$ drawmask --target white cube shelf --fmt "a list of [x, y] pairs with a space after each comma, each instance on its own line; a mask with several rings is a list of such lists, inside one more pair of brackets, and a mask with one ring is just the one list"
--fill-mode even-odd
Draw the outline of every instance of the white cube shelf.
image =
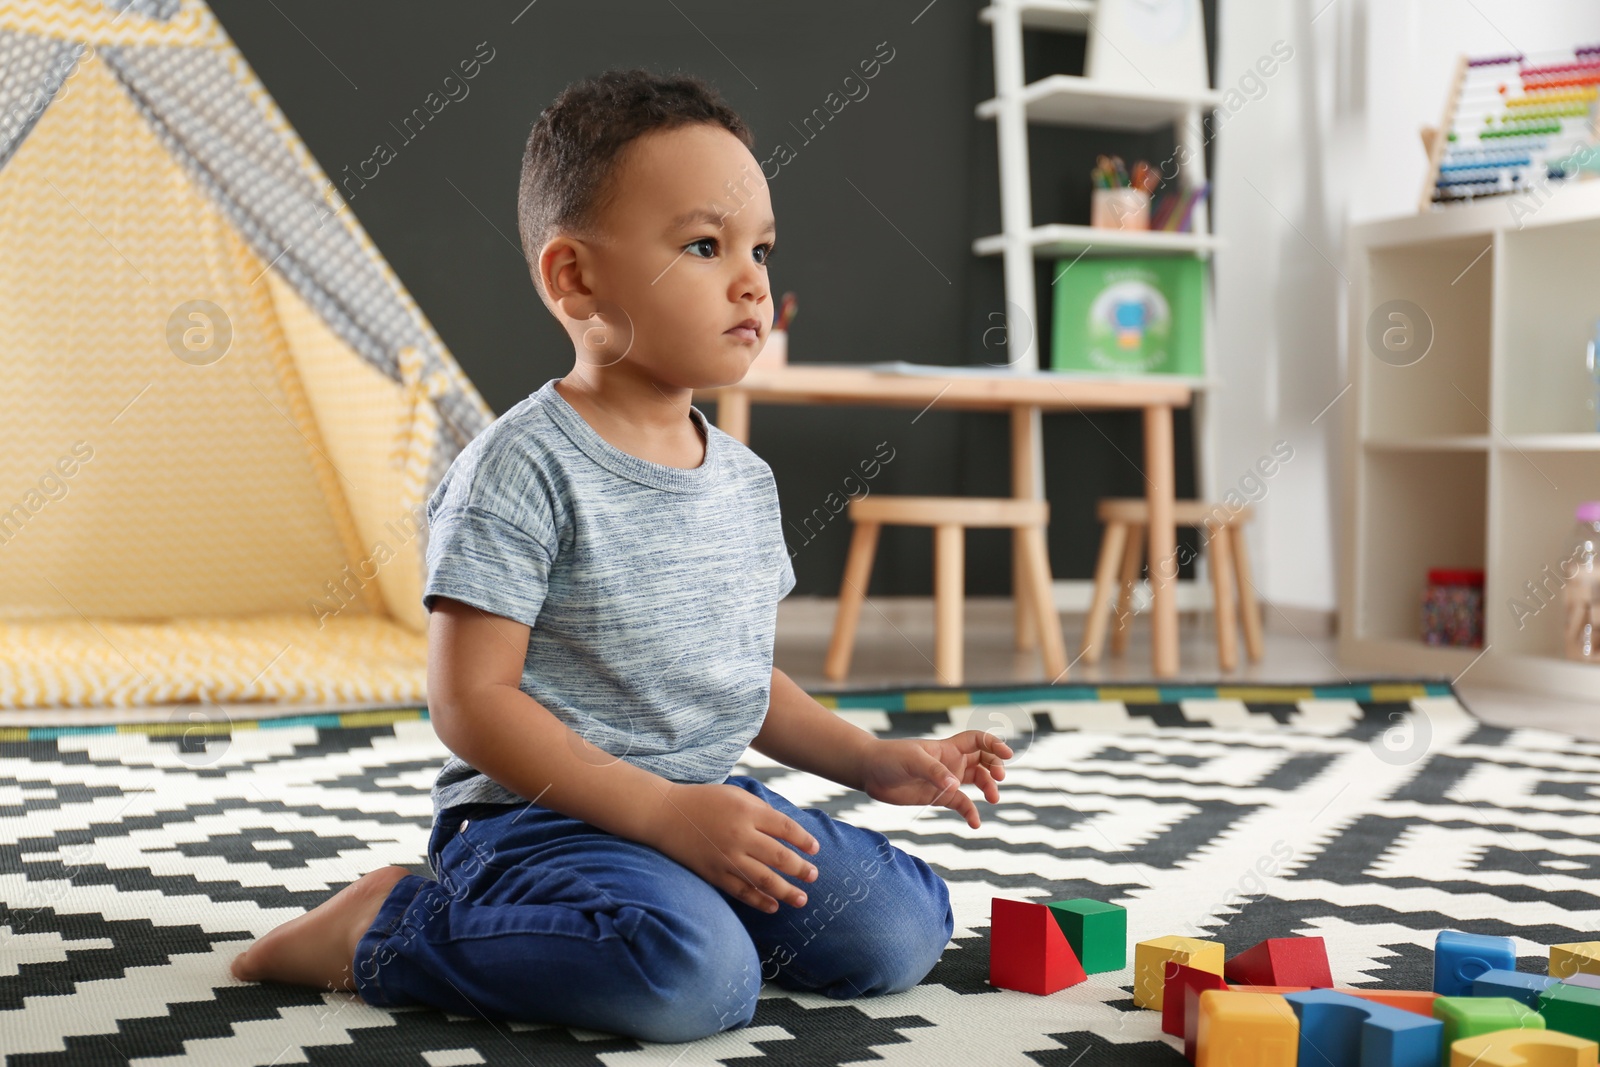
[[[1548, 693], [1600, 701], [1600, 666], [1563, 659], [1560, 593], [1548, 579], [1568, 552], [1576, 504], [1600, 498], [1600, 446], [1583, 352], [1600, 316], [1600, 180], [1560, 186], [1535, 200], [1506, 197], [1351, 228], [1349, 354], [1353, 400], [1342, 413], [1349, 459], [1345, 466], [1340, 592], [1340, 658], [1349, 668], [1433, 674]], [[1430, 648], [1420, 638], [1420, 599], [1428, 568], [1481, 568], [1486, 572], [1484, 648]], [[1369, 323], [1390, 301], [1406, 301], [1423, 311], [1432, 328], [1432, 345], [1418, 362], [1369, 342]]]

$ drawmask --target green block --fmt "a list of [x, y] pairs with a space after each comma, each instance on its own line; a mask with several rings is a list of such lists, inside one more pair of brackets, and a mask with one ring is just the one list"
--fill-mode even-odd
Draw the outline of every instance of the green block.
[[1123, 907], [1085, 898], [1049, 902], [1048, 906], [1084, 969], [1089, 974], [1120, 970], [1127, 966], [1127, 913]]
[[1540, 997], [1540, 1013], [1544, 1018], [1548, 1029], [1589, 1040], [1600, 1041], [1600, 989], [1558, 983], [1549, 987]]
[[1433, 1002], [1433, 1016], [1443, 1022], [1442, 1066], [1449, 1067], [1452, 1047], [1457, 1040], [1509, 1029], [1546, 1029], [1546, 1019], [1516, 999], [1505, 997], [1455, 997], [1439, 996]]

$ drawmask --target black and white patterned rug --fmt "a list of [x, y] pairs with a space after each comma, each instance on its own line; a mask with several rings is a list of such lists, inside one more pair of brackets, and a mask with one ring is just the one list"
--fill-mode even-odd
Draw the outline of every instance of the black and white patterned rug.
[[1594, 939], [1600, 906], [1600, 746], [1541, 731], [1495, 729], [1473, 719], [1445, 686], [1377, 684], [1327, 688], [962, 690], [824, 697], [824, 703], [881, 736], [937, 736], [976, 726], [1004, 734], [1018, 753], [977, 831], [948, 810], [890, 806], [750, 753], [739, 768], [795, 802], [880, 831], [931, 864], [951, 887], [957, 928], [941, 962], [918, 988], [886, 997], [841, 1002], [767, 986], [751, 1026], [686, 1045], [654, 1045], [599, 1032], [489, 1021], [420, 1008], [374, 1009], [352, 995], [233, 980], [227, 965], [250, 941], [372, 868], [398, 862], [424, 874], [431, 782], [446, 753], [420, 710], [239, 721], [211, 732], [158, 726], [0, 727], [0, 1053], [7, 1065], [104, 1064], [579, 1064], [1022, 1064], [1067, 1067], [1182, 1063], [1154, 1013], [1133, 1008], [1130, 970], [1100, 975], [1044, 998], [987, 986], [989, 906], [994, 895], [1042, 901], [1089, 895], [1127, 906], [1131, 942], [1173, 933], [1221, 939], [1231, 955], [1269, 936], [1323, 935], [1338, 984], [1427, 989], [1434, 933], [1444, 927], [1516, 938], [1523, 968], [1543, 971], [1546, 944]]

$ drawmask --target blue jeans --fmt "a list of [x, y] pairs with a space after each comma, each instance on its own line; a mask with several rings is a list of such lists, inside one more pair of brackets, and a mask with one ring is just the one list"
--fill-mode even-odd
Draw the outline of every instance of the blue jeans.
[[658, 850], [536, 804], [459, 806], [440, 813], [428, 843], [428, 859], [438, 881], [410, 874], [396, 883], [354, 953], [357, 992], [377, 1007], [424, 1004], [462, 1015], [570, 1025], [660, 1042], [683, 1042], [750, 1024], [763, 980], [840, 999], [901, 991], [919, 983], [939, 959], [954, 930], [947, 885], [925, 862], [898, 849], [883, 834], [834, 819], [819, 808], [800, 809], [750, 776], [732, 775], [726, 783], [747, 790], [803, 825], [819, 842], [815, 883], [779, 873], [808, 894], [802, 909], [783, 901], [771, 915], [734, 898]]

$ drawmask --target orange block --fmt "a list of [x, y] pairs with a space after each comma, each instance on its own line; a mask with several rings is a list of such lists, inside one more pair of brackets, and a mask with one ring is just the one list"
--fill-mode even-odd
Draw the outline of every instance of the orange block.
[[1336, 987], [1335, 991], [1417, 1014], [1433, 1019], [1433, 1003], [1439, 994], [1429, 991], [1414, 991], [1371, 989], [1360, 989]]
[[990, 985], [1044, 996], [1087, 979], [1087, 975], [1050, 909], [1042, 904], [996, 897], [992, 899], [990, 942]]
[[1209, 990], [1200, 993], [1195, 1067], [1296, 1067], [1299, 1041], [1299, 1021], [1289, 1004], [1282, 995], [1234, 991]]

